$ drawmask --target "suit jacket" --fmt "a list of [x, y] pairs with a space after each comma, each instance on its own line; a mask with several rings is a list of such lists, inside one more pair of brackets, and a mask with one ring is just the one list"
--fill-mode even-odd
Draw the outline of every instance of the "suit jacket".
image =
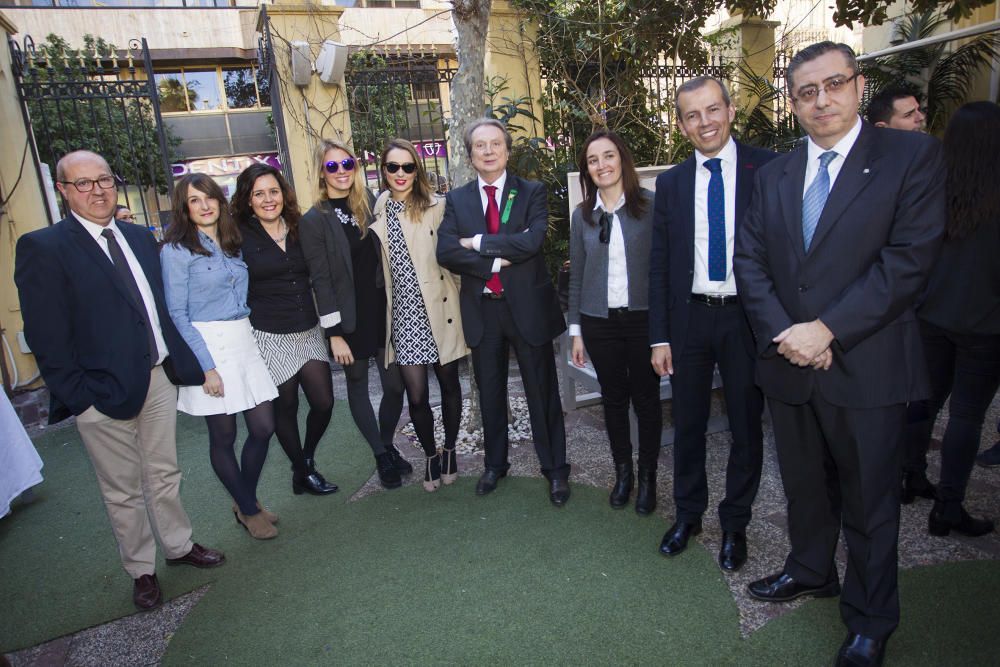
[[[695, 262], [695, 191], [696, 171], [699, 167], [693, 154], [685, 161], [657, 176], [652, 240], [650, 254], [649, 297], [650, 344], [670, 342], [672, 355], [679, 357], [686, 345]], [[775, 152], [737, 143], [737, 159], [735, 205], [735, 225], [737, 238], [753, 193], [754, 178], [759, 168], [777, 156]], [[743, 334], [748, 354], [754, 355], [753, 337], [748, 324]]]
[[[432, 206], [426, 209], [421, 219], [415, 222], [410, 220], [407, 211], [400, 215], [400, 224], [409, 254], [414, 268], [441, 364], [446, 364], [468, 355], [469, 350], [465, 342], [456, 276], [439, 266], [435, 258], [437, 239], [436, 235], [441, 223], [445, 207], [443, 199], [435, 197]], [[385, 209], [390, 194], [387, 190], [380, 195], [374, 207], [375, 220], [370, 230], [380, 240], [382, 269], [385, 277], [386, 305], [386, 366], [394, 361], [394, 350], [391, 344], [393, 293]]]
[[[570, 324], [580, 324], [580, 313], [593, 317], [608, 318], [608, 282], [609, 244], [599, 242], [600, 228], [596, 221], [600, 214], [595, 210], [591, 212], [594, 225], [584, 221], [582, 207], [577, 207], [571, 215], [569, 299], [568, 320]], [[625, 247], [625, 258], [629, 305], [629, 310], [646, 310], [648, 306], [649, 252], [653, 210], [653, 193], [645, 189], [641, 189], [641, 198], [646, 207], [645, 214], [638, 218], [632, 217], [624, 206], [617, 211]]]
[[[110, 418], [125, 420], [138, 415], [147, 395], [150, 378], [148, 338], [143, 320], [144, 305], [136, 304], [100, 245], [72, 215], [55, 225], [25, 234], [17, 242], [14, 279], [18, 288], [26, 338], [51, 395], [50, 424], [81, 413], [93, 406]], [[205, 379], [196, 357], [180, 335], [166, 309], [157, 242], [145, 228], [115, 221], [142, 267], [154, 298], [163, 337], [169, 351], [163, 367], [174, 384], [201, 385]]]
[[[945, 217], [944, 181], [939, 141], [921, 133], [876, 128], [865, 123], [831, 190], [808, 252], [803, 249], [802, 206], [807, 150], [804, 146], [771, 162], [758, 175], [753, 200], [737, 240], [735, 270], [742, 302], [753, 327], [759, 359], [756, 368], [758, 382], [765, 393], [789, 404], [802, 404], [816, 391], [832, 404], [854, 408], [874, 408], [925, 398], [928, 386], [914, 304], [937, 258]], [[779, 356], [773, 338], [790, 325], [819, 318], [834, 334], [832, 367], [827, 372], [798, 367]]]
[[[450, 191], [447, 196], [444, 217], [439, 230], [437, 257], [439, 264], [462, 276], [460, 295], [462, 317], [466, 340], [470, 347], [477, 347], [483, 336], [482, 295], [495, 258], [501, 257], [513, 263], [499, 272], [505, 297], [521, 336], [531, 345], [537, 346], [550, 342], [566, 328], [559, 301], [543, 257], [542, 248], [548, 225], [546, 192], [542, 183], [522, 179], [508, 172], [500, 206], [501, 215], [508, 200], [513, 196], [509, 219], [494, 236], [487, 233], [486, 222], [477, 180]], [[483, 234], [479, 252], [461, 247], [459, 240], [477, 235]]]

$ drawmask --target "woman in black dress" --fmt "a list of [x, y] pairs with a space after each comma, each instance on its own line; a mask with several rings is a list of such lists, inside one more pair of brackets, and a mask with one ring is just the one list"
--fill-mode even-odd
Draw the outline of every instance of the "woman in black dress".
[[[323, 327], [334, 359], [343, 366], [352, 418], [374, 453], [379, 480], [384, 488], [396, 488], [402, 485], [401, 476], [414, 470], [391, 443], [402, 410], [403, 386], [396, 363], [385, 366], [385, 294], [378, 240], [369, 232], [374, 198], [366, 187], [363, 171], [349, 145], [325, 138], [316, 149], [315, 166], [319, 181], [319, 200], [303, 217], [300, 223], [300, 235]], [[377, 421], [369, 396], [369, 361], [376, 358], [382, 389], [382, 396]]]
[[[311, 289], [308, 270], [298, 235], [299, 212], [294, 193], [278, 170], [266, 164], [257, 163], [240, 173], [231, 204], [233, 214], [239, 223], [242, 236], [242, 254], [249, 271], [249, 289], [247, 299], [252, 327], [262, 356], [278, 389], [278, 397], [275, 401], [275, 434], [292, 464], [294, 494], [326, 495], [337, 491], [337, 486], [326, 481], [315, 467], [315, 451], [331, 419], [334, 400], [327, 349], [319, 324]], [[300, 437], [298, 419], [298, 396], [301, 385], [309, 404], [304, 442]]]

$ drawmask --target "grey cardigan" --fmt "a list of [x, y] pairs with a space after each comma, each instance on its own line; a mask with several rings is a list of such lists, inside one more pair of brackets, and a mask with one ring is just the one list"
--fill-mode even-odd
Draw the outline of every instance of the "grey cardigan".
[[[608, 286], [608, 245], [600, 242], [598, 237], [600, 229], [598, 224], [589, 225], [583, 220], [581, 207], [577, 207], [572, 213], [570, 236], [570, 265], [568, 323], [578, 325], [581, 313], [594, 317], [606, 318], [608, 314], [607, 292]], [[642, 188], [641, 195], [646, 204], [646, 213], [639, 219], [631, 217], [624, 206], [617, 211], [624, 239], [630, 310], [648, 310], [649, 259], [651, 242], [653, 211], [653, 192]]]

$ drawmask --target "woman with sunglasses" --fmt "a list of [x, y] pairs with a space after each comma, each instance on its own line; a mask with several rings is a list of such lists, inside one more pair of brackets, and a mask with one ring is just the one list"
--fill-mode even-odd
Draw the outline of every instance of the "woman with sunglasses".
[[[424, 489], [436, 491], [442, 482], [449, 485], [457, 479], [456, 441], [461, 418], [462, 403], [457, 361], [468, 354], [461, 323], [457, 284], [453, 275], [438, 265], [436, 260], [437, 230], [444, 215], [445, 201], [435, 195], [414, 146], [403, 138], [389, 141], [380, 158], [383, 191], [374, 207], [375, 221], [371, 228], [380, 241], [387, 302], [387, 361], [398, 364], [407, 395], [410, 417], [425, 455]], [[438, 453], [434, 432], [434, 423], [428, 397], [429, 389], [427, 367], [431, 364], [440, 387], [445, 438], [444, 449]]]
[[396, 488], [402, 485], [401, 476], [414, 470], [391, 443], [402, 410], [403, 388], [396, 364], [377, 363], [382, 389], [382, 395], [377, 422], [369, 396], [369, 359], [384, 360], [386, 302], [378, 240], [369, 232], [374, 198], [366, 187], [363, 172], [349, 146], [339, 141], [323, 139], [315, 152], [315, 165], [319, 178], [319, 199], [300, 221], [300, 234], [318, 308], [332, 356], [344, 369], [350, 410], [356, 425], [372, 449], [380, 482], [384, 488]]
[[[172, 321], [195, 354], [205, 374], [205, 385], [180, 387], [178, 397], [178, 411], [205, 417], [209, 435], [209, 458], [214, 471], [233, 499], [236, 519], [255, 539], [275, 538], [277, 517], [263, 508], [257, 500], [256, 489], [274, 429], [273, 400], [278, 392], [260, 355], [248, 318], [250, 311], [247, 305], [248, 271], [240, 252], [241, 237], [220, 187], [206, 174], [192, 174], [181, 179], [176, 186], [171, 224], [167, 228], [161, 259], [166, 302]], [[242, 412], [248, 431], [239, 462], [234, 450], [238, 414]]]
[[659, 391], [660, 380], [650, 364], [648, 325], [648, 257], [652, 231], [653, 193], [641, 187], [631, 154], [617, 133], [599, 129], [585, 141], [578, 162], [584, 200], [571, 215], [568, 329], [572, 340], [572, 362], [579, 368], [585, 365], [585, 348], [596, 370], [617, 479], [608, 500], [612, 507], [621, 508], [628, 504], [634, 483], [629, 414], [630, 400], [638, 417], [638, 489], [635, 508], [640, 515], [652, 512], [656, 504], [655, 482], [662, 424]]
[[[278, 390], [275, 406], [275, 432], [279, 442], [292, 464], [292, 487], [295, 494], [327, 495], [338, 491], [337, 485], [327, 482], [315, 468], [315, 451], [331, 419], [334, 401], [327, 347], [320, 328], [310, 285], [310, 278], [298, 232], [300, 214], [294, 192], [277, 169], [267, 164], [255, 163], [239, 174], [231, 205], [242, 234], [242, 253], [249, 270], [249, 290], [247, 302], [250, 309], [250, 319], [260, 351]], [[304, 442], [299, 436], [298, 407], [300, 386], [304, 391], [309, 404]]]

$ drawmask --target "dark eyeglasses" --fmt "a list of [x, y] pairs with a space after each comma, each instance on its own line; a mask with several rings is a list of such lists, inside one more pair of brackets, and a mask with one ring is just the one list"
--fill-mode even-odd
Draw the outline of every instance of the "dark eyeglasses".
[[74, 181], [58, 181], [65, 185], [73, 185], [78, 192], [83, 193], [89, 192], [93, 190], [96, 183], [102, 189], [106, 190], [116, 187], [117, 181], [115, 177], [110, 175], [103, 175], [96, 179], [81, 178]]
[[613, 214], [604, 211], [601, 215], [599, 221], [600, 226], [599, 241], [603, 244], [609, 244], [613, 219]]
[[348, 157], [339, 162], [335, 161], [327, 161], [324, 166], [327, 172], [333, 174], [338, 172], [341, 167], [346, 172], [353, 171], [356, 165], [355, 159]]
[[401, 164], [393, 162], [387, 162], [384, 166], [386, 171], [391, 174], [395, 174], [401, 168], [405, 174], [413, 174], [418, 166], [414, 163], [409, 163]]

